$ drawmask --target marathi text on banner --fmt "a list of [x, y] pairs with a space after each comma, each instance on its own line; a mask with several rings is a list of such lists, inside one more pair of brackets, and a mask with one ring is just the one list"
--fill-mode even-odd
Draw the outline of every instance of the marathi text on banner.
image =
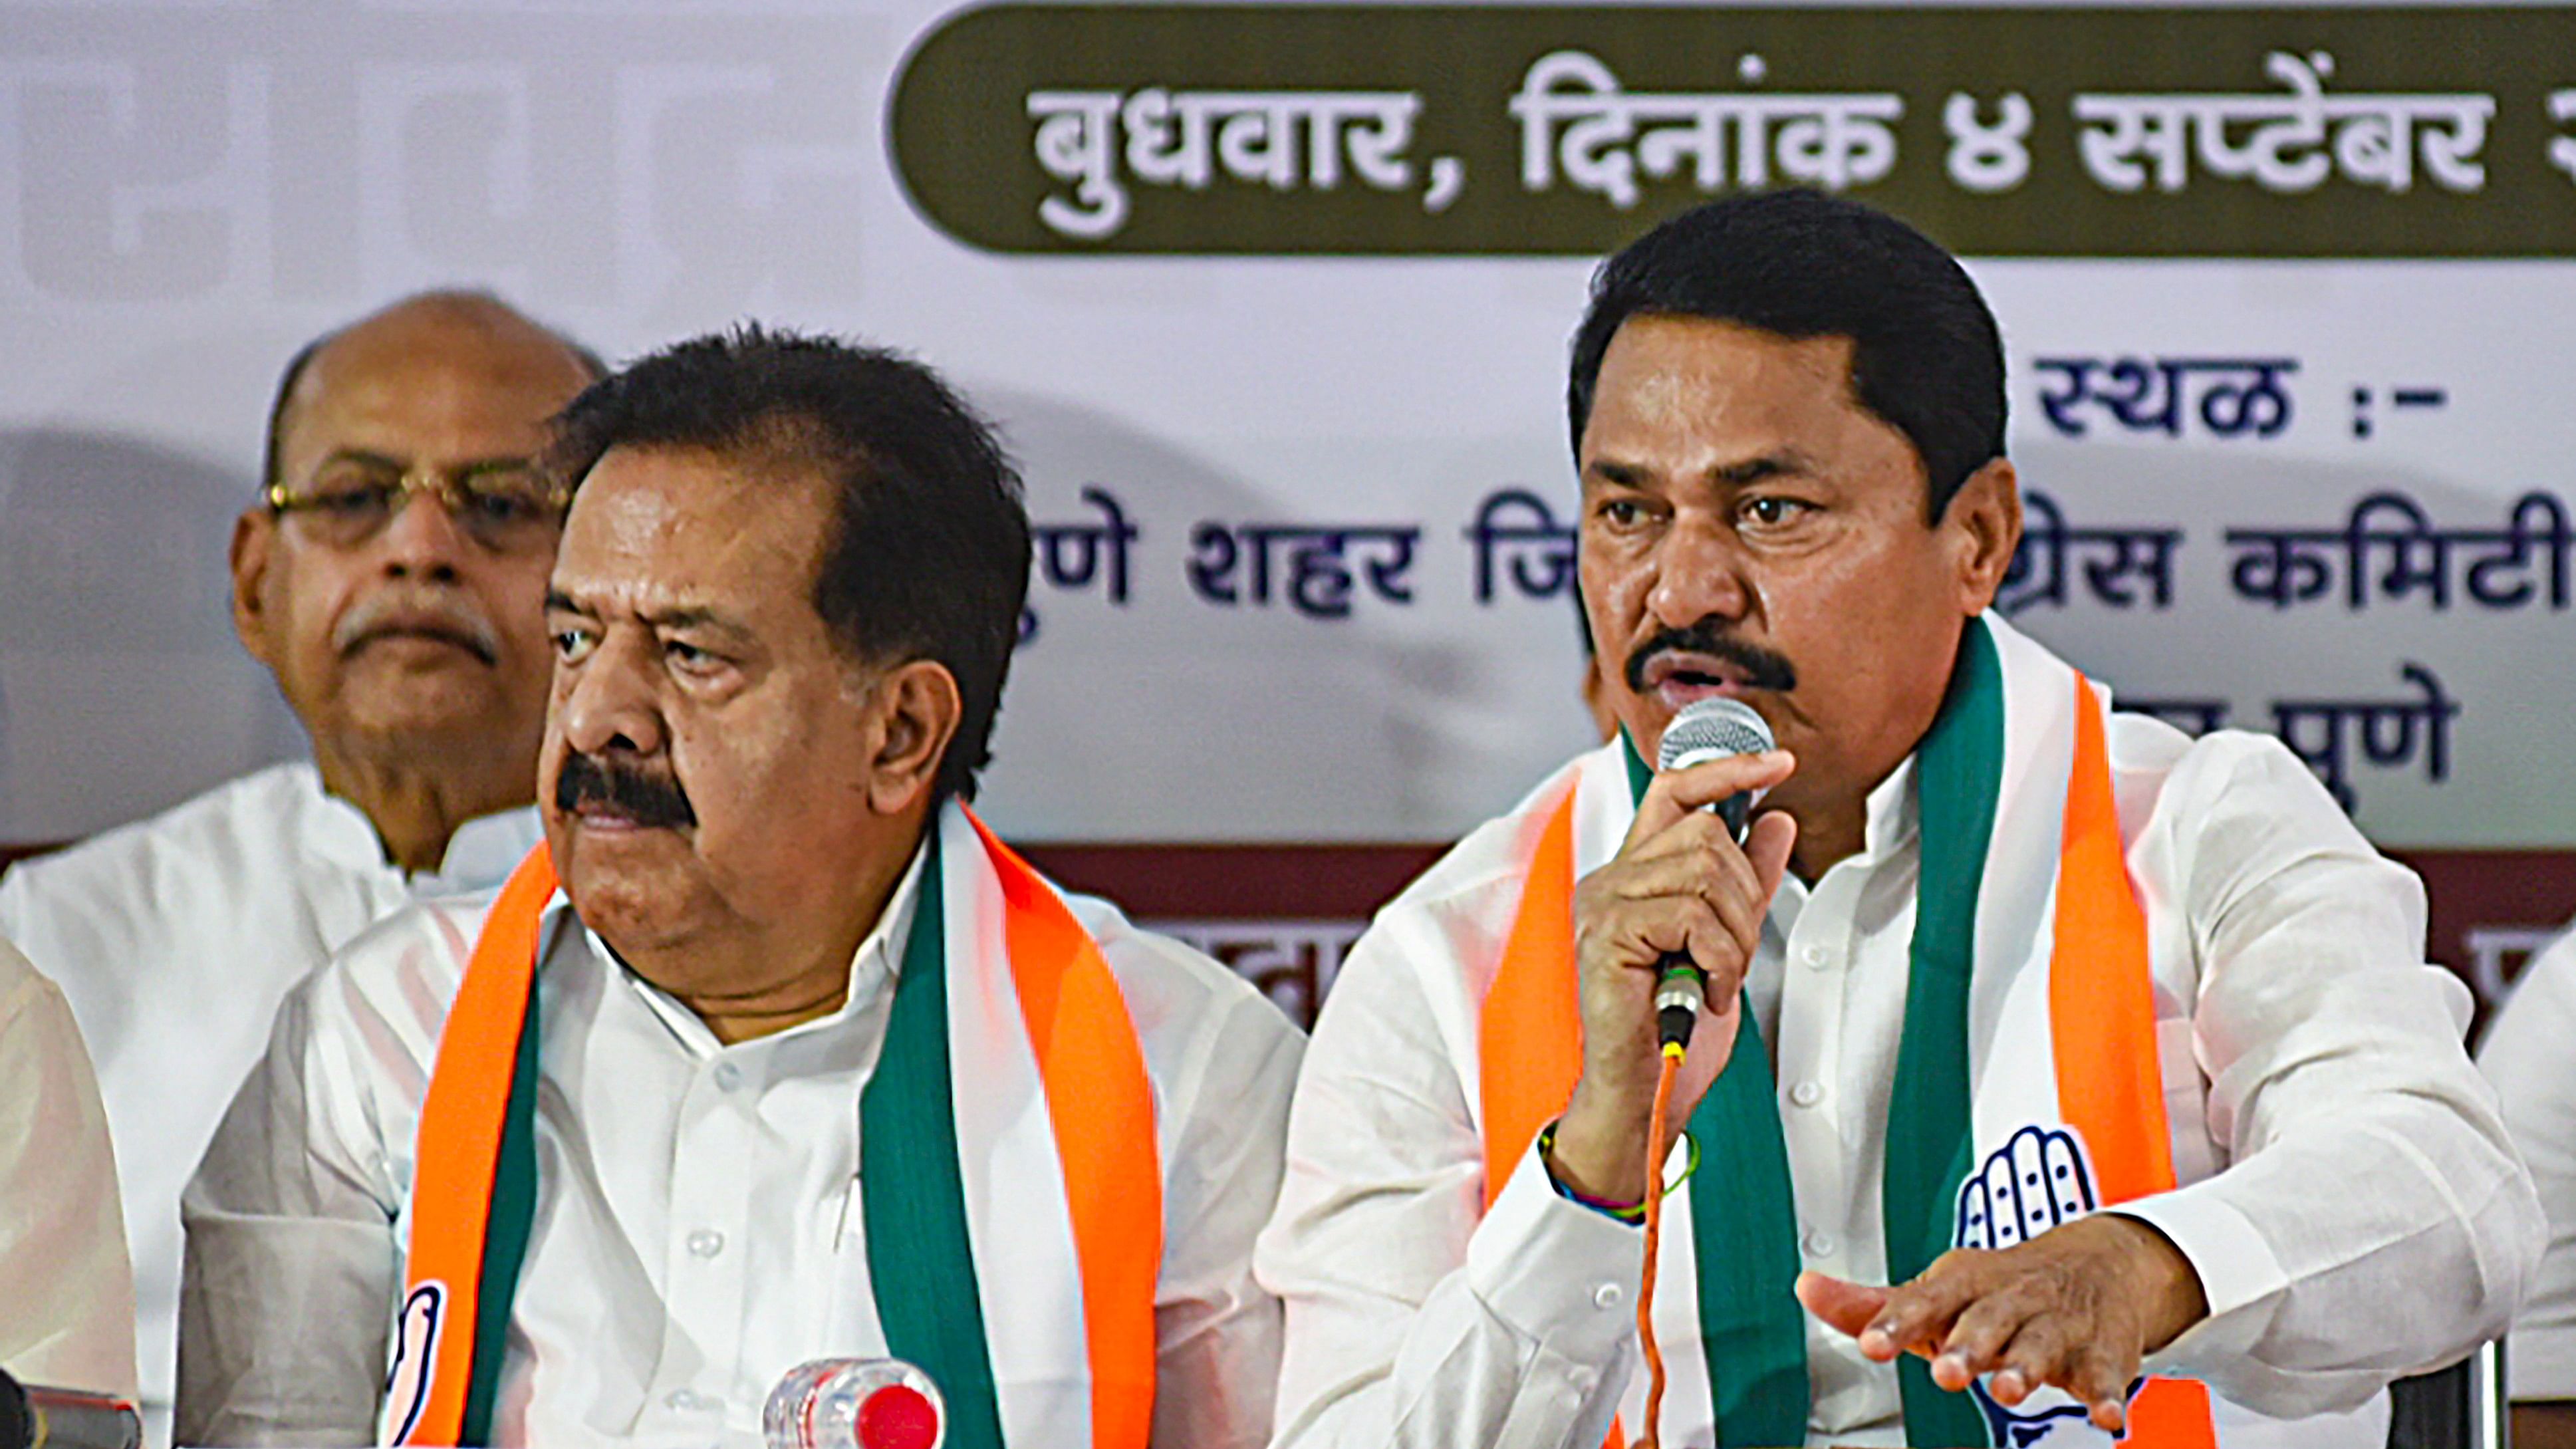
[[[1153, 86], [1135, 91], [1035, 91], [1026, 97], [1037, 161], [1049, 175], [1072, 186], [1072, 196], [1050, 195], [1039, 201], [1038, 214], [1047, 226], [1070, 239], [1095, 240], [1117, 233], [1130, 214], [1129, 183], [1203, 191], [1220, 176], [1277, 190], [1334, 191], [1347, 173], [1375, 191], [1403, 191], [1414, 182], [1414, 165], [1405, 157], [1422, 98], [1410, 92], [1242, 91], [1173, 91]], [[1453, 199], [1462, 178], [1452, 157], [1435, 161], [1423, 207], [1436, 212]]]
[[2418, 167], [2444, 190], [2464, 193], [2483, 189], [2487, 174], [2479, 158], [2496, 105], [2491, 94], [2326, 94], [2323, 83], [2335, 70], [2331, 54], [2273, 51], [2264, 60], [2265, 73], [2286, 87], [2289, 94], [2078, 94], [2072, 101], [2084, 166], [2094, 180], [2113, 191], [2136, 192], [2150, 183], [2167, 194], [2187, 188], [2194, 160], [2204, 172], [2225, 180], [2250, 180], [2267, 191], [2289, 194], [2311, 191], [2336, 174], [2350, 182], [2401, 194], [2413, 186]]

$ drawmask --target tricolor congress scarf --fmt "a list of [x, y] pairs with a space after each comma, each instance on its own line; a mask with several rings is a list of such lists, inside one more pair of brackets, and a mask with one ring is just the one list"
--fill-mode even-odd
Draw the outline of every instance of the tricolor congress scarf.
[[[2126, 875], [2105, 742], [2107, 704], [2079, 674], [2018, 633], [1980, 618], [1969, 623], [1945, 703], [1916, 757], [1920, 860], [1909, 985], [1887, 1131], [1881, 1208], [1891, 1282], [1910, 1280], [1952, 1246], [2010, 1246], [2074, 1215], [2175, 1186], [2162, 1090], [2144, 917]], [[1793, 1192], [1771, 1064], [1748, 1000], [1731, 1058], [1688, 1124], [1702, 1152], [1685, 1211], [1668, 1214], [1665, 1282], [1695, 1296], [1708, 1399], [1722, 1446], [1802, 1444], [1809, 1412], [1803, 1311], [1791, 1292], [1800, 1264]], [[1489, 1205], [1540, 1128], [1561, 1111], [1581, 1070], [1571, 906], [1578, 788], [1592, 789], [1578, 764], [1552, 804], [1535, 814], [1523, 900], [1481, 1008], [1480, 1088]], [[2081, 1405], [2051, 1389], [2008, 1411], [1984, 1395], [1944, 1393], [1910, 1355], [1898, 1367], [1909, 1443], [2027, 1447], [2085, 1424]], [[2208, 1449], [2215, 1441], [2206, 1389], [2194, 1382], [2156, 1379], [2132, 1399], [2128, 1443], [2160, 1449]], [[1970, 998], [1995, 1014], [1998, 1029], [1971, 1060]], [[1627, 749], [1629, 809], [1651, 774]]]
[[[888, 1352], [926, 1369], [948, 1401], [948, 1444], [963, 1449], [1066, 1445], [1146, 1449], [1155, 1392], [1155, 1291], [1161, 1253], [1161, 1191], [1153, 1101], [1135, 1028], [1101, 951], [1054, 890], [960, 805], [948, 804], [933, 827], [880, 1060], [861, 1096], [861, 1192], [869, 1270]], [[486, 921], [444, 1030], [421, 1117], [402, 1323], [383, 1428], [389, 1444], [488, 1444], [493, 1431], [512, 1297], [528, 1247], [538, 1195], [535, 1112], [539, 1036], [535, 987], [541, 920], [558, 884], [542, 843], [512, 875]], [[815, 1352], [865, 1352], [866, 1345], [820, 1344]]]

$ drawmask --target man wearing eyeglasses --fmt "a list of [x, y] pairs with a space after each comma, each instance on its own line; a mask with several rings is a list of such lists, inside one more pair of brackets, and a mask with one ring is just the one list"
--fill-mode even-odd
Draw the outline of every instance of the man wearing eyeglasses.
[[532, 462], [549, 417], [605, 370], [592, 355], [486, 294], [438, 292], [413, 296], [307, 345], [286, 367], [271, 414], [262, 495], [237, 521], [231, 548], [234, 623], [248, 651], [269, 668], [312, 741], [313, 759], [269, 767], [0, 878], [0, 929], [64, 989], [95, 1058], [123, 1184], [140, 1311], [139, 1364], [146, 1407], [166, 1412], [172, 1390], [180, 1251], [179, 1194], [263, 1042], [284, 992], [369, 924], [412, 899], [493, 886], [538, 838], [531, 797], [551, 666], [542, 603], [559, 536], [563, 498]]

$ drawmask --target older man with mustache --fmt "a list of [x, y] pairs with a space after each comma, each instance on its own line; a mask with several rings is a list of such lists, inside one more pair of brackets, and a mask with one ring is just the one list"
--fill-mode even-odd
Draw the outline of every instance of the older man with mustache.
[[758, 1444], [765, 1397], [802, 1360], [895, 1354], [932, 1375], [957, 1449], [1255, 1449], [1266, 1437], [1278, 1358], [1278, 1305], [1251, 1281], [1250, 1245], [1274, 1197], [1299, 1033], [1259, 992], [1201, 955], [1135, 929], [1106, 903], [1058, 894], [966, 809], [987, 758], [1030, 571], [1030, 535], [1016, 477], [984, 423], [927, 368], [877, 349], [750, 329], [671, 347], [587, 391], [563, 416], [562, 469], [578, 483], [547, 602], [557, 664], [540, 769], [547, 837], [498, 894], [420, 904], [363, 936], [295, 994], [190, 1190], [179, 1428], [193, 1443]]
[[541, 601], [559, 534], [561, 500], [531, 464], [548, 418], [602, 370], [595, 357], [487, 295], [438, 291], [409, 298], [307, 345], [284, 370], [271, 416], [261, 499], [239, 518], [232, 541], [233, 615], [244, 646], [270, 670], [312, 741], [313, 759], [267, 768], [0, 878], [0, 929], [63, 988], [94, 1054], [121, 1170], [140, 1309], [139, 1357], [146, 1410], [157, 1421], [171, 1403], [180, 1252], [179, 1195], [289, 988], [367, 925], [411, 899], [494, 883], [537, 836], [531, 796], [548, 669]]

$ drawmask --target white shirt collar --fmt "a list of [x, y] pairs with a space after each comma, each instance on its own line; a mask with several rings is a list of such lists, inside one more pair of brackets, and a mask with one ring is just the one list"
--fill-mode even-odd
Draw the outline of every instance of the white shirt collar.
[[1875, 864], [1895, 857], [1915, 841], [1918, 823], [1918, 807], [1914, 787], [1918, 756], [1910, 753], [1866, 796], [1864, 845], [1861, 858]]
[[427, 872], [403, 872], [386, 858], [383, 842], [372, 821], [353, 803], [324, 789], [317, 769], [309, 764], [301, 767], [319, 808], [310, 840], [320, 855], [348, 869], [400, 875], [414, 895], [429, 896], [470, 893], [500, 884], [542, 835], [541, 819], [532, 804], [465, 820], [452, 834], [438, 869]]
[[[920, 878], [927, 858], [926, 837], [913, 853], [879, 917], [855, 951], [845, 1001], [832, 1012], [758, 1041], [769, 1042], [840, 1030], [870, 1014], [897, 981], [920, 893]], [[578, 921], [568, 898], [559, 888], [540, 923], [540, 940], [548, 943], [549, 958], [566, 943], [578, 942], [594, 962], [634, 990], [677, 1039], [695, 1055], [707, 1058], [727, 1049], [694, 1011], [626, 966], [591, 928]], [[580, 925], [579, 932], [560, 930], [564, 916]]]
[[484, 815], [463, 822], [452, 835], [437, 872], [413, 874], [414, 889], [421, 894], [455, 894], [488, 888], [504, 880], [542, 838], [542, 819], [534, 805]]

